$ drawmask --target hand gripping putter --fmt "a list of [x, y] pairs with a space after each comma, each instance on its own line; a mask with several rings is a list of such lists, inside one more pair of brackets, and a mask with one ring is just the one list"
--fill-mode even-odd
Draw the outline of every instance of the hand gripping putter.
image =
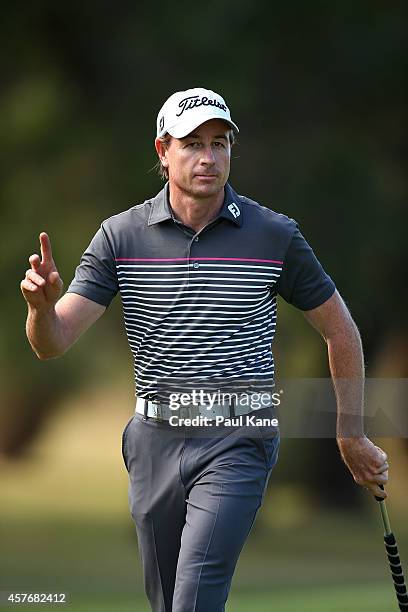
[[[375, 496], [375, 499], [379, 502], [385, 534], [384, 535], [384, 541], [390, 567], [392, 577], [400, 611], [408, 612], [408, 596], [401, 564], [396, 540], [394, 534], [392, 533], [389, 519], [386, 507], [385, 500], [383, 500], [379, 497]], [[380, 484], [380, 488], [384, 489], [384, 487]]]

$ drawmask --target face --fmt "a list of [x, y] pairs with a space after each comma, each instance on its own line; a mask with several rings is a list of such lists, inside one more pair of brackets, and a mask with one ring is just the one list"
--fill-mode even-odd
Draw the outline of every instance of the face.
[[181, 139], [171, 138], [170, 143], [166, 146], [156, 139], [156, 148], [162, 163], [168, 170], [170, 185], [185, 193], [196, 198], [207, 198], [215, 195], [221, 191], [229, 178], [231, 147], [229, 140], [230, 126], [222, 120], [212, 119], [202, 124], [187, 136]]

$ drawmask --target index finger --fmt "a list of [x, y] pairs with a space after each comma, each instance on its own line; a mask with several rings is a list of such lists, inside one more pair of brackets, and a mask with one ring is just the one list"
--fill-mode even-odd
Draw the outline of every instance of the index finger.
[[53, 261], [51, 243], [47, 233], [43, 232], [42, 231], [39, 237], [41, 246], [42, 264], [52, 263]]
[[377, 474], [381, 474], [389, 470], [389, 466], [388, 463], [383, 464], [379, 469], [375, 472], [376, 476]]
[[368, 487], [376, 497], [377, 501], [380, 501], [387, 498], [388, 496], [384, 488], [384, 484], [379, 484], [375, 485], [372, 485]]
[[377, 446], [374, 447], [381, 453], [381, 454], [384, 461], [386, 461], [388, 459], [388, 455], [387, 454], [384, 450]]

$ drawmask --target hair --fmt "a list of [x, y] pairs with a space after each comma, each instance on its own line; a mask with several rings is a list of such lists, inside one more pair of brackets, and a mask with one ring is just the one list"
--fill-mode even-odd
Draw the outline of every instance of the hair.
[[[162, 180], [167, 181], [169, 177], [168, 168], [163, 165], [160, 158], [154, 166], [153, 169], [156, 170], [159, 176]], [[157, 138], [165, 147], [169, 147], [172, 137], [168, 132], [161, 137]], [[229, 142], [232, 147], [236, 142], [234, 130], [230, 129], [228, 133]]]
[[[162, 163], [160, 159], [159, 159], [155, 165], [154, 168], [157, 172], [160, 178], [165, 181], [168, 180], [169, 176], [168, 174], [168, 170]], [[167, 148], [169, 145], [171, 141], [172, 137], [167, 133], [157, 139]]]

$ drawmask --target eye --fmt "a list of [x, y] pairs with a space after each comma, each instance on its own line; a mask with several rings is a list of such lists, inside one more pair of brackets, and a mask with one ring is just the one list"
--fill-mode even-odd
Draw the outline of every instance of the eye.
[[225, 143], [220, 141], [215, 141], [214, 144], [215, 148], [223, 148], [225, 147]]

